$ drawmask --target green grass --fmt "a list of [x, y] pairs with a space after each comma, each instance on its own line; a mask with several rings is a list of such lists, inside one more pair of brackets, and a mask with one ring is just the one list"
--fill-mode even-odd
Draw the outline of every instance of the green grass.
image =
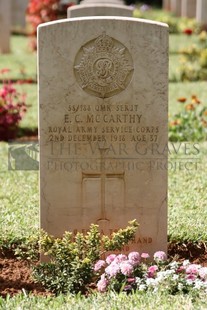
[[193, 293], [185, 296], [181, 295], [172, 296], [162, 293], [150, 293], [136, 293], [132, 295], [128, 295], [124, 293], [118, 294], [111, 293], [107, 294], [93, 294], [86, 298], [85, 297], [68, 295], [65, 296], [61, 295], [57, 297], [49, 297], [45, 298], [41, 297], [29, 296], [25, 294], [20, 295], [4, 300], [0, 298], [0, 307], [4, 310], [18, 310], [22, 309], [27, 310], [31, 309], [40, 310], [46, 310], [50, 309], [55, 310], [106, 310], [138, 310], [136, 309], [144, 310], [178, 310], [176, 309], [185, 310], [205, 310], [207, 306], [207, 298], [205, 294], [195, 297]]
[[8, 171], [8, 147], [7, 143], [0, 143], [0, 171], [1, 183], [2, 185], [0, 189], [0, 244], [7, 245], [23, 239], [28, 236], [32, 235], [38, 228], [39, 226], [38, 216], [39, 212], [38, 189], [38, 172], [34, 171]]
[[169, 53], [171, 54], [175, 53], [175, 54], [179, 52], [183, 49], [185, 49], [189, 47], [193, 44], [198, 44], [199, 40], [197, 35], [194, 35], [188, 36], [184, 34], [171, 34], [169, 37]]
[[[36, 80], [36, 53], [32, 52], [29, 52], [29, 41], [28, 37], [18, 35], [17, 37], [13, 35], [11, 38], [11, 52], [10, 54], [6, 54], [0, 55], [0, 70], [4, 68], [8, 68], [12, 71], [5, 76], [11, 79], [32, 79]], [[1, 80], [3, 76], [0, 76]]]
[[[172, 154], [169, 159], [169, 182], [168, 186], [169, 196], [168, 207], [169, 211], [168, 216], [168, 230], [169, 240], [183, 241], [203, 241], [207, 242], [207, 230], [205, 229], [207, 216], [207, 178], [206, 174], [207, 164], [207, 143], [194, 144], [187, 142], [182, 144], [182, 151], [179, 152], [178, 156]], [[178, 148], [179, 144], [174, 145]], [[198, 150], [198, 151], [193, 147], [195, 146]], [[193, 230], [188, 228], [193, 227]]]
[[170, 54], [169, 61], [169, 81], [171, 82], [175, 82], [180, 81], [180, 73], [179, 69], [180, 63], [180, 55], [176, 54], [172, 54], [171, 56]]

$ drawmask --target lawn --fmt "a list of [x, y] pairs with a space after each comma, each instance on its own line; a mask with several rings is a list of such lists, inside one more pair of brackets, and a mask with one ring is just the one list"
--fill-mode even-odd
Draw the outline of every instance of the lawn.
[[[189, 142], [183, 143], [178, 154], [172, 151], [169, 155], [169, 161], [168, 232], [168, 240], [184, 243], [191, 242], [197, 243], [201, 241], [207, 244], [207, 232], [206, 228], [207, 210], [207, 177], [206, 173], [207, 165], [207, 141], [197, 144]], [[8, 171], [8, 146], [7, 142], [0, 142], [0, 175], [1, 179], [0, 198], [0, 247], [9, 247], [36, 234], [39, 226], [39, 204], [38, 181], [39, 175], [38, 171]], [[194, 292], [186, 296], [180, 295], [174, 297], [164, 293], [154, 294], [134, 294], [129, 296], [125, 294], [116, 295], [112, 293], [104, 295], [91, 295], [87, 298], [79, 296], [62, 296], [45, 298], [30, 296], [25, 292], [13, 298], [0, 299], [0, 309], [6, 309], [108, 309], [171, 309], [206, 309], [207, 303], [206, 296], [195, 296]], [[206, 81], [178, 83], [179, 75], [179, 50], [197, 42], [197, 36], [188, 36], [181, 34], [171, 34], [170, 43], [169, 90], [169, 114], [173, 115], [181, 110], [181, 105], [176, 99], [182, 97], [190, 98], [193, 94], [197, 95], [203, 105], [207, 106]], [[7, 68], [12, 69], [8, 76], [11, 80], [21, 79], [29, 79], [36, 80], [36, 54], [28, 51], [28, 39], [23, 36], [12, 36], [12, 53], [8, 55], [0, 55], [0, 69]], [[37, 126], [37, 84], [23, 84], [16, 86], [27, 94], [28, 111], [20, 125], [23, 129], [27, 128], [34, 130]], [[184, 150], [186, 146], [193, 151], [198, 150], [196, 154], [187, 154]], [[179, 148], [179, 142], [174, 146]], [[191, 162], [188, 166], [184, 164]]]
[[29, 79], [36, 80], [37, 76], [36, 75], [37, 70], [36, 69], [36, 53], [30, 51], [29, 45], [29, 41], [28, 37], [23, 36], [19, 35], [13, 35], [11, 41], [11, 53], [9, 54], [5, 54], [0, 56], [1, 61], [0, 62], [0, 70], [6, 68], [10, 69], [12, 71], [11, 72], [7, 74], [7, 77], [15, 80], [20, 79]]
[[19, 295], [14, 298], [9, 298], [6, 300], [0, 299], [0, 307], [5, 310], [18, 310], [22, 309], [27, 310], [31, 309], [40, 310], [84, 310], [134, 310], [140, 309], [151, 310], [178, 310], [176, 309], [185, 310], [205, 310], [206, 308], [205, 296], [200, 296], [200, 298], [187, 295], [187, 296], [180, 295], [173, 296], [163, 293], [153, 294], [149, 293], [147, 294], [143, 293], [139, 294], [127, 295], [124, 293], [118, 295], [113, 293], [107, 294], [99, 294], [91, 295], [87, 298], [79, 296], [66, 295], [66, 296], [61, 295], [55, 298], [48, 297], [48, 298], [23, 295]]

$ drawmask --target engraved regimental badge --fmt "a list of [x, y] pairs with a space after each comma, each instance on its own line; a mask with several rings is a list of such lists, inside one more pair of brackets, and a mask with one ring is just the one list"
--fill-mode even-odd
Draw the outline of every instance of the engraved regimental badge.
[[78, 83], [84, 91], [92, 95], [102, 98], [107, 98], [119, 93], [125, 89], [131, 81], [133, 73], [133, 63], [132, 58], [127, 48], [119, 41], [103, 33], [97, 38], [86, 43], [78, 52], [75, 59], [74, 69], [76, 78]]

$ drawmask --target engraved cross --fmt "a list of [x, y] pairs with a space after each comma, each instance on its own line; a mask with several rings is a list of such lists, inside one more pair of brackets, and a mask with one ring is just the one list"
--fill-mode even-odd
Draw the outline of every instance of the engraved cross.
[[83, 180], [87, 178], [100, 178], [101, 184], [101, 215], [99, 219], [96, 221], [109, 221], [108, 217], [107, 219], [106, 208], [106, 179], [111, 178], [116, 178], [125, 180], [124, 179], [124, 172], [120, 173], [116, 173], [106, 172], [105, 169], [105, 155], [106, 151], [110, 148], [99, 148], [100, 154], [101, 155], [100, 158], [101, 159], [100, 164], [100, 172], [96, 173], [82, 173], [82, 178]]

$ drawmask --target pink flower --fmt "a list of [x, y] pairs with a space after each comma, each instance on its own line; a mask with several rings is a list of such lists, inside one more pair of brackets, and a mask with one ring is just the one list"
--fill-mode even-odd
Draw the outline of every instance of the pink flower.
[[158, 269], [159, 268], [155, 265], [153, 265], [149, 267], [148, 270], [148, 275], [146, 275], [150, 278], [154, 277], [155, 273]]
[[141, 255], [141, 259], [142, 258], [146, 259], [150, 257], [151, 256], [147, 253], [142, 253]]
[[106, 278], [105, 279], [105, 274], [102, 274], [101, 279], [99, 280], [97, 284], [97, 288], [99, 292], [105, 292], [107, 287], [108, 282]]
[[167, 256], [165, 252], [163, 251], [158, 251], [154, 253], [154, 260], [159, 261], [163, 261], [167, 260]]
[[131, 285], [127, 285], [124, 287], [124, 291], [128, 291], [132, 290], [132, 286]]
[[11, 69], [5, 68], [0, 70], [0, 74], [2, 74], [10, 72], [10, 70]]
[[127, 281], [129, 283], [134, 283], [135, 282], [135, 278], [128, 278]]
[[196, 275], [192, 274], [188, 274], [186, 278], [188, 280], [192, 280], [193, 282], [196, 278]]
[[112, 262], [105, 270], [106, 273], [111, 277], [113, 277], [117, 275], [117, 273], [121, 272], [120, 271], [120, 269], [119, 265], [114, 262]]
[[133, 272], [133, 268], [132, 263], [131, 265], [129, 261], [123, 261], [122, 263], [121, 261], [120, 267], [122, 274], [124, 274], [126, 276], [130, 276]]
[[187, 266], [186, 270], [186, 274], [198, 274], [198, 271], [200, 267], [200, 265], [194, 264], [189, 264], [191, 265]]
[[7, 88], [5, 87], [1, 89], [0, 90], [0, 95], [4, 100], [8, 94]]
[[140, 260], [140, 254], [137, 252], [133, 252], [129, 253], [128, 257], [129, 261], [133, 266], [137, 266], [139, 264]]
[[127, 260], [127, 256], [123, 254], [121, 254], [117, 255], [117, 256], [114, 260], [115, 263], [120, 263]]
[[95, 272], [99, 271], [103, 266], [104, 268], [106, 264], [104, 260], [99, 260], [99, 262], [98, 260], [94, 266], [94, 270]]
[[108, 265], [112, 263], [116, 257], [116, 254], [111, 254], [107, 256], [106, 261], [106, 262]]
[[180, 266], [177, 270], [176, 272], [178, 273], [182, 273], [185, 269], [185, 267], [184, 266]]
[[207, 267], [201, 267], [198, 272], [200, 277], [205, 280], [207, 280]]
[[149, 272], [153, 272], [153, 273], [158, 270], [158, 267], [155, 265], [153, 265], [149, 267], [148, 270]]

